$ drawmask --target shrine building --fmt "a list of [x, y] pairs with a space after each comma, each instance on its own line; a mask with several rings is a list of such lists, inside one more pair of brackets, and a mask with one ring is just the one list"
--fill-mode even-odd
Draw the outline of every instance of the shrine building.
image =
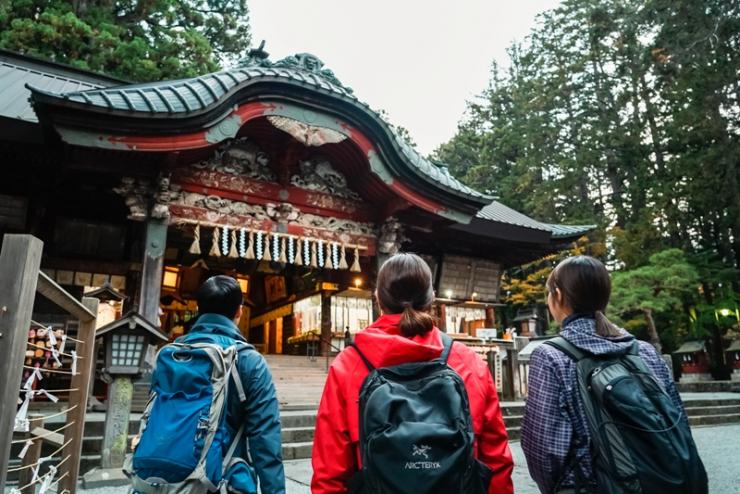
[[502, 270], [562, 249], [594, 227], [545, 224], [520, 213], [455, 179], [444, 165], [424, 158], [313, 55], [301, 54], [274, 61], [259, 48], [235, 67], [191, 79], [135, 84], [6, 51], [0, 51], [0, 150], [5, 178], [0, 185], [0, 233], [28, 232], [44, 240], [43, 271], [74, 294], [105, 289], [126, 296], [122, 308], [114, 296], [106, 306], [108, 320], [132, 307], [172, 337], [182, 334], [195, 312], [194, 292], [203, 280], [214, 274], [232, 274], [242, 285], [246, 309], [239, 325], [244, 335], [264, 353], [300, 353], [308, 340], [321, 338], [321, 352], [338, 345], [347, 327], [353, 334], [371, 322], [376, 314], [372, 299], [373, 283], [380, 262], [399, 250], [419, 253], [432, 267], [437, 298], [434, 309], [443, 330], [458, 336], [475, 336], [478, 329], [501, 326], [495, 319]]

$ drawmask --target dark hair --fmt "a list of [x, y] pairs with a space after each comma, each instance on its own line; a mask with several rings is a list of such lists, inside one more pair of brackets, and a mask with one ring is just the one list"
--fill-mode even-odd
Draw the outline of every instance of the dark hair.
[[208, 278], [199, 288], [196, 295], [199, 315], [207, 313], [219, 314], [231, 319], [235, 317], [243, 301], [240, 285], [234, 278], [223, 275], [219, 275]]
[[401, 334], [408, 337], [424, 334], [433, 329], [434, 325], [434, 320], [429, 312], [434, 300], [434, 295], [431, 270], [425, 261], [415, 254], [409, 253], [399, 253], [387, 260], [380, 268], [377, 279], [377, 292], [378, 302], [384, 313], [395, 314], [403, 314], [399, 324]]
[[609, 274], [605, 266], [598, 260], [589, 256], [580, 255], [567, 258], [558, 264], [550, 275], [546, 283], [547, 290], [553, 295], [558, 288], [565, 303], [570, 306], [574, 313], [593, 313], [596, 321], [596, 333], [601, 336], [611, 337], [621, 335], [619, 329], [605, 317], [604, 312], [608, 303], [611, 291], [611, 282]]

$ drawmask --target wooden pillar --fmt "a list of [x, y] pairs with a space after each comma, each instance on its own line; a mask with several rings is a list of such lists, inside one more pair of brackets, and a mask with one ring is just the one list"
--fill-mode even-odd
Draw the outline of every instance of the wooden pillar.
[[444, 304], [439, 304], [439, 329], [444, 332], [447, 332], [448, 328], [447, 329], [446, 310], [446, 305]]
[[159, 220], [151, 219], [147, 221], [146, 227], [144, 257], [142, 267], [142, 275], [140, 292], [139, 313], [156, 326], [160, 327], [159, 313], [161, 286], [167, 235], [167, 223]]
[[[69, 404], [76, 407], [68, 412], [66, 416], [66, 423], [74, 422], [78, 427], [72, 426], [65, 430], [64, 437], [64, 443], [70, 442], [62, 451], [62, 457], [71, 456], [65, 465], [70, 474], [59, 482], [59, 492], [69, 490], [70, 494], [76, 493], [81, 457], [85, 418], [89, 389], [89, 380], [93, 378], [95, 367], [94, 349], [95, 343], [96, 319], [80, 320], [76, 346], [75, 350], [80, 359], [77, 365], [77, 374], [72, 376], [70, 388], [76, 390], [69, 393]], [[99, 301], [95, 298], [82, 297], [82, 305], [93, 314], [97, 314]]]
[[331, 301], [331, 292], [324, 291], [321, 295], [321, 338], [320, 347], [321, 355], [325, 356], [328, 355], [331, 350], [330, 344], [332, 337], [332, 324]]
[[37, 285], [43, 247], [41, 240], [29, 235], [5, 235], [0, 254], [0, 277], [3, 281], [0, 285], [0, 377], [0, 401], [5, 409], [0, 415], [0, 493], [4, 492], [12, 437], [15, 420], [15, 404], [18, 398], [29, 328]]
[[488, 328], [494, 328], [495, 326], [495, 311], [494, 307], [488, 305], [485, 309], [485, 327]]

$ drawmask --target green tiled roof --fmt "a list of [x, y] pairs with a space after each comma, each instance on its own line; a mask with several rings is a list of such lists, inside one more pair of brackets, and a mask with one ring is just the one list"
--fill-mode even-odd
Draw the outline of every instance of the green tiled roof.
[[511, 208], [497, 201], [494, 201], [480, 210], [475, 216], [481, 219], [539, 230], [550, 232], [553, 239], [562, 239], [582, 235], [587, 233], [595, 229], [597, 225], [569, 225], [542, 223]]
[[595, 229], [598, 225], [574, 225], [552, 224], [541, 223], [552, 232], [552, 237], [558, 239], [556, 238], [570, 237], [578, 235], [583, 235]]
[[126, 115], [145, 115], [151, 117], [187, 116], [207, 112], [240, 90], [250, 85], [283, 83], [301, 87], [339, 99], [365, 112], [380, 124], [396, 149], [426, 180], [441, 186], [445, 190], [472, 200], [483, 205], [492, 198], [465, 185], [453, 177], [443, 168], [437, 166], [423, 157], [401, 137], [373, 110], [355, 96], [351, 88], [345, 87], [323, 63], [313, 55], [305, 53], [294, 55], [275, 62], [269, 60], [266, 53], [260, 50], [255, 50], [236, 67], [194, 78], [66, 92], [47, 91], [40, 88], [30, 88], [38, 95], [103, 111]]

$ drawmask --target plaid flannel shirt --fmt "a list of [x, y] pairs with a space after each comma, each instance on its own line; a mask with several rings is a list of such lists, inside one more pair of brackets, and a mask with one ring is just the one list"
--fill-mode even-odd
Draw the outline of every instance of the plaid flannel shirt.
[[[568, 465], [573, 454], [578, 459], [576, 468], [580, 468], [584, 478], [594, 483], [590, 453], [590, 437], [586, 417], [578, 393], [575, 363], [567, 355], [548, 345], [542, 345], [535, 349], [530, 358], [528, 385], [529, 393], [523, 418], [521, 443], [527, 462], [530, 474], [537, 483], [541, 492], [547, 494], [575, 485], [574, 471], [568, 471]], [[598, 355], [623, 350], [630, 346], [635, 339], [622, 329], [622, 335], [616, 338], [606, 338], [595, 335], [595, 320], [589, 317], [576, 317], [565, 320], [560, 334], [572, 344], [584, 350]], [[683, 405], [666, 363], [650, 343], [639, 341], [639, 351], [642, 358], [682, 412]]]

